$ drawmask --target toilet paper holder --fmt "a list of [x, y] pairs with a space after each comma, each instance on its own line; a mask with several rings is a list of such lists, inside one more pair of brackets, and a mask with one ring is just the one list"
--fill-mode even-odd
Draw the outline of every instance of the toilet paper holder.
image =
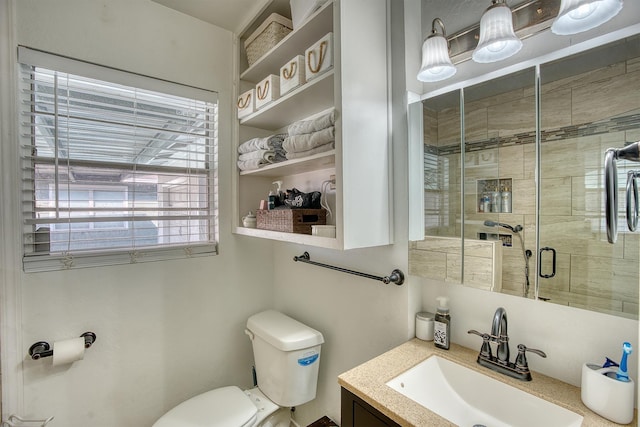
[[[37, 360], [43, 357], [48, 357], [53, 355], [53, 350], [48, 342], [40, 341], [33, 344], [29, 349], [29, 354], [33, 360]], [[86, 349], [90, 348], [97, 338], [95, 333], [89, 331], [84, 333], [79, 336], [84, 339]]]

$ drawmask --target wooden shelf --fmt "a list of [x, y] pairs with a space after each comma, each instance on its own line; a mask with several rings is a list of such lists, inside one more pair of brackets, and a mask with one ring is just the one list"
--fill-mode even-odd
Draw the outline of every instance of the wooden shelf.
[[254, 228], [236, 227], [235, 230], [235, 234], [263, 238], [280, 241], [295, 243], [304, 245], [334, 249], [342, 249], [337, 238], [332, 238], [315, 236], [304, 234], [290, 233], [273, 231]]
[[329, 32], [333, 30], [333, 1], [330, 1], [309, 17], [301, 27], [290, 33], [268, 52], [260, 58], [240, 75], [240, 79], [253, 83], [257, 83], [266, 77], [271, 74], [279, 75], [280, 69], [286, 63], [297, 55], [304, 55], [306, 49], [312, 45]]
[[335, 150], [328, 151], [304, 158], [275, 163], [255, 170], [240, 171], [240, 175], [248, 175], [270, 177], [277, 177], [298, 174], [318, 170], [327, 169], [335, 167]]
[[288, 93], [259, 110], [240, 120], [240, 124], [275, 131], [296, 121], [304, 119], [314, 114], [334, 106], [334, 69], [330, 70]]

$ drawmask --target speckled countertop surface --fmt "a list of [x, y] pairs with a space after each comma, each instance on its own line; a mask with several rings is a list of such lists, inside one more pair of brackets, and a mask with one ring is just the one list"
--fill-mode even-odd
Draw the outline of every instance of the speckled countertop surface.
[[[338, 376], [339, 384], [396, 422], [404, 426], [452, 426], [456, 425], [451, 423], [387, 386], [386, 382], [435, 354], [487, 375], [517, 388], [566, 408], [583, 416], [583, 427], [620, 426], [599, 416], [582, 404], [579, 388], [536, 372], [532, 372], [533, 380], [529, 382], [520, 381], [492, 371], [476, 364], [478, 352], [453, 344], [449, 351], [438, 349], [430, 342], [413, 339]], [[634, 421], [631, 425], [637, 425], [637, 410]]]

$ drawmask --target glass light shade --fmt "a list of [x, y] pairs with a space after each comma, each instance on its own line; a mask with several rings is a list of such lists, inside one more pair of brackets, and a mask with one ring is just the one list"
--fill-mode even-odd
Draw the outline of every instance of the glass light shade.
[[456, 73], [456, 69], [450, 59], [448, 51], [448, 43], [444, 36], [440, 35], [430, 35], [424, 42], [422, 48], [422, 66], [417, 76], [418, 80], [425, 82], [434, 82], [446, 79], [452, 76]]
[[598, 26], [606, 22], [611, 19], [619, 13], [623, 6], [623, 0], [562, 0], [558, 16], [553, 23], [551, 27], [552, 32], [559, 35], [567, 35], [574, 34], [589, 30]]
[[483, 15], [480, 22], [480, 37], [478, 45], [474, 51], [472, 57], [475, 62], [484, 63], [496, 62], [507, 58], [517, 53], [522, 47], [522, 42], [516, 35], [513, 28], [513, 21], [511, 9], [505, 3], [496, 3], [487, 9]]

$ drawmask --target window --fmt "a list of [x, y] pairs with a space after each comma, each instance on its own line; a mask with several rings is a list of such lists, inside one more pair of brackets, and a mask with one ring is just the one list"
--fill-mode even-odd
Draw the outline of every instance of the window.
[[21, 79], [21, 146], [22, 158], [24, 261], [25, 272], [156, 260], [216, 253], [217, 213], [217, 99], [214, 93], [55, 56], [20, 47]]

